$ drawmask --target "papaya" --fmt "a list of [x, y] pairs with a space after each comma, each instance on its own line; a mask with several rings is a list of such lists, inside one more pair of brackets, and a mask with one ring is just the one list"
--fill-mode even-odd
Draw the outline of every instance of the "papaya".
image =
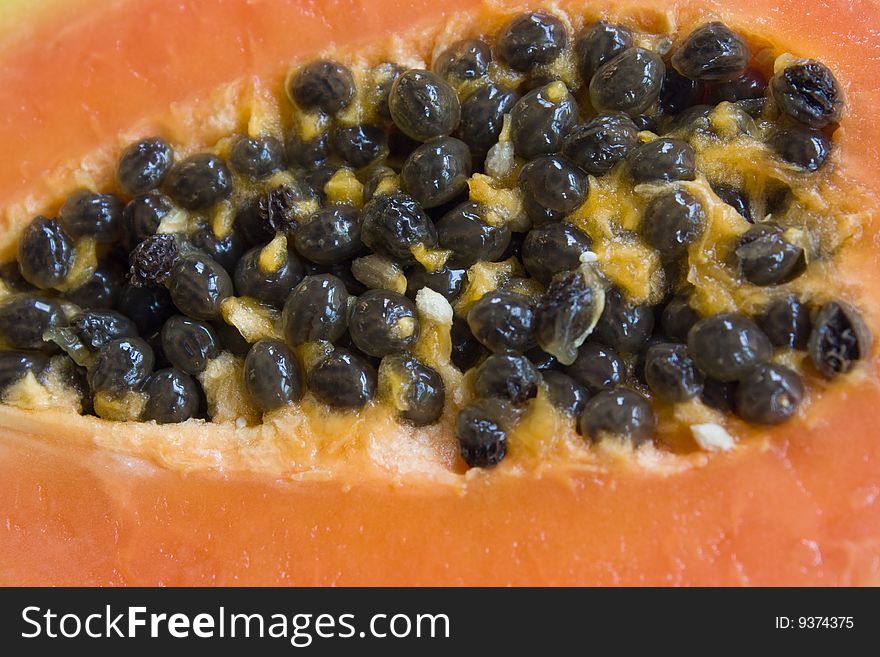
[[[495, 468], [466, 467], [456, 445], [454, 413], [423, 429], [398, 422], [384, 405], [339, 414], [306, 397], [294, 408], [251, 415], [241, 411], [241, 392], [220, 363], [211, 385], [215, 422], [192, 420], [177, 425], [130, 421], [125, 403], [94, 402], [99, 417], [74, 412], [64, 387], [22, 386], [0, 406], [0, 584], [52, 585], [863, 585], [880, 583], [880, 432], [872, 412], [880, 400], [874, 346], [852, 373], [829, 382], [808, 370], [806, 400], [789, 420], [771, 428], [731, 419], [736, 444], [700, 449], [685, 427], [708, 416], [700, 408], [684, 406], [660, 418], [659, 438], [636, 447], [609, 440], [590, 445], [539, 394], [511, 437], [510, 455]], [[106, 188], [123, 147], [144, 137], [160, 134], [185, 156], [222, 143], [231, 133], [279, 130], [290, 66], [332, 55], [350, 62], [428, 62], [457, 35], [493, 34], [527, 4], [471, 0], [344, 2], [172, 2], [148, 0], [44, 2], [7, 4], [0, 16], [0, 139], [8, 155], [0, 161], [0, 260], [9, 261], [33, 216], [54, 213], [76, 188]], [[835, 72], [847, 105], [833, 138], [833, 172], [797, 188], [815, 208], [835, 207], [835, 268], [820, 269], [802, 284], [844, 290], [868, 328], [880, 326], [876, 213], [880, 133], [871, 108], [878, 100], [880, 10], [871, 2], [828, 1], [807, 12], [795, 1], [605, 0], [552, 4], [578, 25], [601, 18], [635, 26], [646, 34], [672, 34], [716, 19], [744, 34], [754, 52], [818, 59]], [[653, 293], [652, 254], [635, 242], [600, 241], [603, 223], [592, 236], [618, 287], [633, 295]], [[242, 297], [223, 314], [244, 334], [273, 337], [273, 321]], [[625, 224], [628, 196], [593, 181], [587, 205], [593, 219], [614, 205]], [[707, 313], [749, 306], [747, 295], [705, 285], [698, 306]], [[504, 208], [513, 196], [478, 175], [469, 180], [471, 197]], [[447, 349], [442, 332], [428, 322], [413, 353], [430, 362]], [[353, 175], [335, 176], [325, 191], [353, 205], [362, 202], [363, 187]], [[473, 281], [516, 275], [517, 262], [501, 261], [473, 270]], [[712, 114], [716, 132], [729, 128], [732, 115]], [[458, 303], [475, 304], [483, 292], [473, 285]], [[419, 260], [427, 270], [438, 253], [425, 249]], [[277, 243], [259, 256], [270, 260], [286, 247]]]

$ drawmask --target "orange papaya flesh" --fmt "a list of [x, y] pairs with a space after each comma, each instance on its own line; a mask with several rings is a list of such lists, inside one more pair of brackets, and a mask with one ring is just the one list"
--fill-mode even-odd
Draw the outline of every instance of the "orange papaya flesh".
[[[0, 433], [0, 496], [6, 522], [0, 527], [1, 581], [6, 583], [253, 584], [541, 584], [876, 583], [880, 578], [879, 442], [871, 411], [880, 397], [873, 375], [853, 383], [829, 388], [811, 405], [808, 418], [769, 432], [752, 446], [672, 473], [613, 463], [561, 472], [559, 467], [524, 475], [505, 471], [471, 473], [455, 487], [426, 478], [361, 478], [351, 473], [324, 481], [298, 481], [257, 474], [173, 470], [154, 466], [132, 454], [98, 448], [83, 435], [65, 436], [60, 424], [25, 417]], [[24, 189], [35, 205], [59, 192], [51, 188], [69, 163], [89, 156], [97, 169], [107, 168], [126, 133], [158, 128], [168, 106], [210, 95], [219, 85], [253, 74], [280, 81], [291, 59], [319, 52], [329, 41], [358, 47], [393, 31], [442, 24], [459, 9], [483, 16], [494, 11], [470, 2], [444, 4], [443, 10], [415, 2], [383, 3], [384, 12], [355, 3], [309, 12], [312, 3], [170, 3], [129, 1], [91, 12], [68, 32], [52, 31], [6, 53], [0, 107], [6, 109], [0, 136], [25, 158], [0, 162], [0, 204], [20, 201]], [[878, 128], [871, 111], [880, 95], [871, 82], [880, 68], [871, 35], [880, 23], [874, 4], [831, 4], [806, 17], [795, 3], [752, 3], [727, 10], [722, 3], [673, 3], [681, 20], [713, 10], [734, 26], [753, 22], [782, 49], [824, 60], [846, 84], [849, 111], [840, 134], [838, 159], [852, 176], [876, 190]], [[871, 326], [878, 325], [876, 226], [868, 225], [860, 242], [847, 255], [846, 275]], [[631, 12], [639, 3], [614, 3], [612, 12]], [[97, 35], [122, 35], [112, 50]], [[7, 213], [4, 234], [18, 221]], [[840, 30], [819, 28], [824, 17]], [[864, 48], [864, 57], [852, 58], [853, 48]], [[646, 20], [658, 20], [654, 2]]]

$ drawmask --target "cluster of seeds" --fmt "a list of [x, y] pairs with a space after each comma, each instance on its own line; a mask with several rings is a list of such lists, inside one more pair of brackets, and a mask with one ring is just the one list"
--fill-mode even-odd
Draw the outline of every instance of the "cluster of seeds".
[[[707, 208], [686, 184], [700, 173], [692, 136], [711, 132], [713, 112], [723, 105], [738, 125], [755, 125], [778, 161], [808, 177], [825, 165], [844, 102], [835, 76], [819, 61], [794, 60], [765, 76], [742, 37], [717, 21], [697, 27], [670, 52], [668, 39], [646, 40], [624, 26], [598, 22], [572, 34], [562, 18], [538, 11], [510, 19], [494, 40], [458, 40], [437, 56], [430, 71], [383, 64], [365, 72], [321, 59], [292, 72], [286, 91], [292, 110], [307, 118], [285, 135], [234, 135], [224, 148], [180, 158], [162, 138], [143, 139], [122, 152], [112, 193], [77, 190], [53, 217], [35, 217], [21, 236], [16, 260], [1, 268], [5, 291], [0, 306], [0, 387], [5, 392], [29, 376], [42, 382], [50, 369], [63, 370], [82, 397], [82, 411], [103, 417], [168, 423], [211, 417], [208, 370], [227, 355], [239, 359], [238, 374], [249, 403], [263, 413], [297, 402], [307, 392], [331, 408], [357, 409], [377, 398], [394, 404], [402, 421], [424, 426], [441, 418], [451, 380], [465, 387], [468, 404], [458, 410], [454, 429], [468, 466], [494, 466], [506, 455], [508, 434], [529, 401], [542, 393], [592, 441], [613, 435], [639, 444], [655, 435], [657, 407], [696, 400], [755, 424], [778, 424], [794, 414], [805, 394], [803, 374], [773, 359], [780, 351], [803, 350], [824, 378], [846, 373], [869, 352], [871, 337], [857, 311], [842, 300], [814, 303], [793, 293], [769, 295], [761, 313], [700, 315], [691, 305], [686, 261], [707, 225]], [[620, 236], [647, 245], [663, 264], [665, 275], [659, 300], [635, 299], [602, 272], [588, 231], [571, 216], [588, 201], [593, 187], [610, 175], [659, 189], [645, 206], [636, 229]], [[751, 199], [745, 190], [718, 183], [711, 192], [752, 226], [736, 237], [727, 266], [736, 280], [772, 291], [806, 272], [811, 255], [803, 238], [773, 221], [774, 199]], [[452, 379], [418, 347], [431, 330], [464, 378]]]

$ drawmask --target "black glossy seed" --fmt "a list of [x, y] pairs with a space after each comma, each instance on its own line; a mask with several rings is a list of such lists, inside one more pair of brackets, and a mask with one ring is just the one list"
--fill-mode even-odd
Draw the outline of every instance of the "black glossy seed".
[[206, 210], [215, 204], [231, 195], [233, 185], [231, 172], [225, 162], [217, 156], [206, 153], [201, 153], [189, 157], [174, 165], [167, 177], [165, 185], [168, 195], [178, 204], [187, 210], [196, 211]]
[[140, 288], [127, 285], [121, 291], [117, 307], [119, 311], [133, 320], [137, 326], [141, 335], [153, 335], [176, 310], [169, 293], [165, 287], [158, 287]]
[[483, 77], [487, 73], [492, 57], [491, 49], [486, 42], [478, 39], [465, 39], [454, 42], [441, 53], [434, 61], [432, 67], [433, 71], [445, 79], [457, 81], [472, 80]]
[[664, 78], [665, 66], [660, 56], [653, 52], [642, 48], [634, 47], [620, 53], [599, 67], [589, 84], [590, 96], [593, 106], [598, 110], [617, 110], [632, 116], [644, 113], [658, 98]]
[[773, 425], [783, 422], [791, 417], [797, 410], [805, 394], [804, 384], [799, 374], [784, 366], [773, 364], [763, 364], [756, 368], [738, 384], [735, 397], [737, 414], [745, 420], [754, 424]]
[[813, 128], [820, 128], [839, 122], [844, 104], [843, 93], [833, 73], [822, 63], [812, 60], [787, 67], [778, 73], [771, 79], [770, 86], [773, 97], [782, 112], [793, 119]]
[[159, 187], [173, 164], [174, 154], [170, 145], [161, 138], [155, 137], [142, 140], [127, 147], [121, 154], [116, 173], [116, 179], [121, 190], [125, 193], [132, 196], [144, 193]]
[[658, 100], [660, 110], [666, 115], [675, 115], [691, 107], [701, 103], [705, 90], [705, 85], [697, 80], [693, 80], [682, 75], [673, 68], [667, 68]]
[[545, 351], [553, 355], [564, 365], [571, 365], [578, 356], [578, 348], [592, 328], [601, 298], [601, 287], [597, 288], [596, 278], [586, 276], [581, 269], [560, 273], [553, 277], [546, 291], [540, 298], [535, 311], [535, 335], [538, 345]]
[[299, 254], [315, 263], [328, 265], [341, 263], [351, 259], [363, 251], [364, 246], [361, 240], [361, 219], [359, 211], [349, 206], [333, 206], [319, 209], [311, 215], [308, 221], [298, 226], [294, 234], [294, 244]]
[[204, 371], [208, 361], [219, 356], [221, 351], [220, 339], [214, 330], [209, 324], [180, 315], [176, 315], [167, 320], [161, 330], [161, 344], [164, 354], [173, 365], [188, 374], [196, 375]]
[[600, 21], [579, 33], [576, 39], [575, 46], [576, 60], [581, 77], [587, 84], [603, 64], [634, 45], [633, 35], [628, 28]]
[[749, 63], [751, 55], [748, 45], [742, 37], [720, 22], [710, 22], [694, 30], [688, 36], [672, 56], [672, 64], [679, 73], [691, 79], [711, 81], [730, 81], [742, 75]]
[[468, 466], [486, 468], [495, 466], [503, 460], [507, 451], [507, 438], [504, 426], [508, 420], [504, 417], [505, 409], [493, 400], [481, 400], [461, 409], [456, 417], [455, 432], [462, 458]]
[[173, 269], [180, 257], [180, 252], [174, 235], [162, 234], [149, 237], [136, 246], [129, 256], [130, 268], [128, 279], [130, 284], [137, 287], [162, 285], [170, 276]]
[[85, 190], [78, 190], [70, 195], [62, 206], [59, 212], [59, 220], [67, 233], [75, 240], [80, 238], [87, 237], [95, 239], [98, 243], [107, 244], [113, 243], [119, 238], [122, 228], [123, 203], [118, 197], [112, 194], [101, 194]]
[[577, 122], [579, 109], [575, 99], [562, 82], [554, 82], [531, 91], [517, 101], [511, 112], [511, 137], [517, 155], [529, 159], [545, 154], [551, 154], [559, 151], [565, 138]]
[[349, 294], [343, 281], [335, 276], [327, 274], [320, 274], [305, 277], [290, 294], [284, 307], [282, 320], [286, 341], [293, 346], [308, 342], [322, 341], [335, 342], [346, 332], [348, 325]]
[[76, 288], [65, 293], [64, 299], [83, 308], [111, 308], [117, 304], [122, 289], [124, 285], [124, 276], [120, 267], [108, 262], [99, 265], [90, 278], [84, 283]]
[[245, 390], [251, 402], [262, 411], [269, 411], [297, 401], [303, 396], [303, 385], [299, 362], [291, 350], [281, 340], [265, 339], [255, 343], [248, 352], [243, 368], [243, 378]]
[[42, 376], [49, 363], [48, 358], [43, 354], [32, 352], [12, 351], [0, 350], [0, 393], [4, 392], [10, 386], [24, 378], [28, 373], [32, 373], [39, 380]]
[[[589, 190], [589, 182], [585, 173], [572, 161], [564, 156], [554, 155], [536, 157], [522, 167], [519, 174], [518, 183], [523, 193], [527, 208], [533, 219], [544, 216], [545, 209], [559, 215], [567, 215], [580, 206], [586, 198]], [[536, 211], [532, 211], [533, 205]]]
[[288, 244], [284, 261], [275, 269], [264, 270], [260, 263], [263, 247], [258, 246], [251, 249], [239, 260], [234, 272], [233, 279], [236, 293], [240, 296], [247, 296], [281, 309], [292, 289], [304, 278], [304, 268], [292, 246]]
[[467, 182], [471, 172], [471, 155], [469, 147], [462, 141], [448, 136], [430, 140], [416, 148], [406, 160], [400, 174], [403, 187], [425, 209], [437, 207], [453, 200], [467, 189]]
[[712, 188], [716, 195], [725, 203], [736, 209], [741, 216], [751, 223], [753, 222], [750, 205], [744, 193], [732, 187], [721, 185], [714, 185]]
[[466, 202], [457, 206], [445, 214], [436, 224], [440, 247], [453, 252], [446, 264], [454, 268], [467, 268], [479, 261], [496, 261], [503, 255], [509, 244], [511, 232], [506, 225], [494, 226], [484, 221], [482, 208], [478, 203]]
[[474, 392], [478, 398], [499, 398], [517, 405], [523, 404], [530, 399], [536, 396], [540, 375], [532, 363], [524, 356], [516, 354], [493, 354], [483, 361], [476, 369], [473, 382]]
[[502, 88], [490, 83], [481, 87], [466, 97], [461, 106], [461, 117], [457, 134], [472, 150], [475, 155], [483, 155], [498, 141], [503, 127], [503, 115], [510, 113], [520, 96], [516, 92]]
[[468, 324], [475, 338], [486, 347], [495, 352], [512, 351], [524, 352], [534, 344], [534, 308], [530, 299], [522, 294], [504, 291], [494, 291], [485, 295], [472, 305], [467, 318]]
[[393, 83], [389, 98], [389, 110], [394, 123], [404, 133], [416, 141], [426, 141], [432, 138], [451, 134], [458, 124], [460, 117], [460, 105], [457, 95], [450, 85], [437, 75], [431, 72], [413, 69], [402, 74]]
[[304, 140], [297, 134], [288, 135], [285, 140], [285, 152], [288, 164], [292, 167], [314, 168], [324, 163], [329, 158], [329, 141], [326, 133], [322, 133], [308, 140]]
[[653, 330], [655, 319], [654, 314], [650, 306], [643, 304], [633, 304], [627, 301], [618, 289], [612, 288], [606, 292], [604, 310], [590, 337], [596, 341], [624, 353], [638, 353], [641, 348], [647, 341]]
[[764, 98], [767, 88], [767, 79], [758, 69], [750, 68], [736, 79], [716, 85], [713, 89], [710, 96], [710, 103], [717, 104], [724, 101], [731, 102]]
[[441, 377], [436, 370], [408, 354], [398, 354], [383, 358], [380, 368], [380, 376], [384, 376], [383, 372], [387, 372], [392, 379], [392, 384], [395, 388], [391, 393], [398, 403], [402, 402], [402, 408], [398, 407], [399, 417], [407, 422], [416, 426], [424, 426], [436, 422], [440, 417], [444, 409], [445, 399], [445, 386]]
[[264, 179], [285, 167], [285, 147], [278, 139], [272, 136], [253, 137], [240, 136], [235, 141], [230, 152], [230, 162], [234, 170], [239, 174], [254, 180]]
[[704, 376], [698, 371], [694, 362], [688, 354], [686, 345], [666, 343], [653, 345], [646, 351], [644, 374], [646, 382], [655, 396], [665, 403], [679, 403], [694, 398], [702, 392]]
[[377, 381], [376, 369], [364, 359], [344, 349], [335, 349], [332, 353], [325, 357], [315, 365], [308, 375], [308, 387], [319, 401], [330, 406], [340, 408], [361, 408], [375, 396]]
[[247, 244], [236, 226], [232, 226], [222, 237], [218, 236], [211, 225], [206, 222], [201, 222], [189, 236], [189, 240], [193, 246], [207, 254], [229, 272], [233, 271], [236, 264], [245, 252], [247, 248]]
[[848, 304], [840, 301], [830, 301], [823, 306], [813, 321], [813, 328], [809, 338], [808, 349], [812, 361], [819, 372], [825, 377], [830, 379], [850, 371], [854, 368], [857, 362], [868, 357], [871, 350], [871, 333], [858, 311]]
[[639, 129], [628, 116], [620, 113], [602, 113], [583, 124], [576, 126], [567, 137], [562, 147], [562, 152], [585, 171], [597, 176], [608, 172], [628, 155], [629, 151], [637, 145]]
[[741, 380], [761, 363], [769, 359], [772, 354], [772, 345], [769, 339], [753, 321], [741, 315], [730, 313], [725, 313], [702, 319], [691, 328], [688, 335], [688, 351], [700, 370], [709, 377], [725, 382]]
[[183, 422], [199, 415], [203, 394], [198, 383], [190, 375], [172, 368], [158, 371], [149, 377], [144, 388], [147, 395], [147, 401], [144, 408], [143, 417], [144, 421], [155, 421], [160, 424]]
[[589, 397], [588, 391], [571, 377], [559, 371], [549, 370], [542, 373], [543, 382], [546, 388], [548, 397], [552, 405], [566, 415], [579, 418]]
[[622, 438], [636, 446], [652, 439], [656, 424], [656, 417], [649, 403], [640, 394], [624, 388], [617, 388], [598, 393], [586, 403], [579, 425], [582, 435], [595, 441], [607, 436]]
[[681, 342], [685, 342], [690, 329], [700, 318], [699, 314], [689, 305], [687, 297], [679, 295], [672, 298], [666, 305], [661, 314], [660, 322], [663, 333], [670, 339]]
[[430, 248], [437, 244], [437, 234], [434, 224], [414, 199], [406, 194], [395, 194], [376, 198], [366, 205], [362, 214], [362, 230], [361, 234], [364, 244], [374, 251], [405, 263], [413, 261], [411, 250], [414, 246], [421, 245]]
[[343, 65], [332, 61], [318, 60], [310, 63], [301, 69], [290, 81], [288, 91], [291, 98], [302, 108], [308, 110], [316, 109], [331, 115], [343, 110], [350, 104], [355, 92], [355, 83], [351, 71]]
[[796, 126], [779, 130], [773, 133], [770, 142], [773, 149], [783, 160], [810, 172], [818, 170], [825, 162], [831, 150], [831, 141], [822, 131]]
[[352, 340], [359, 350], [370, 356], [381, 357], [407, 350], [415, 344], [419, 334], [419, 323], [416, 308], [412, 301], [403, 295], [386, 290], [370, 290], [359, 297], [353, 305], [349, 320], [349, 330]]
[[543, 12], [532, 12], [518, 16], [507, 23], [502, 29], [497, 38], [496, 51], [502, 61], [515, 70], [525, 72], [537, 66], [550, 63], [560, 55], [567, 45], [568, 35], [565, 26], [559, 18]]
[[626, 365], [622, 358], [614, 350], [594, 342], [587, 342], [579, 347], [577, 359], [570, 365], [565, 367], [565, 372], [576, 381], [587, 388], [593, 394], [601, 391], [610, 389], [622, 384], [626, 376]]
[[678, 139], [666, 138], [661, 138], [637, 146], [631, 151], [628, 157], [629, 170], [636, 183], [656, 181], [695, 180], [696, 158], [693, 148], [687, 143]]
[[811, 330], [810, 313], [808, 307], [801, 303], [793, 296], [788, 296], [772, 302], [756, 321], [775, 346], [802, 350], [806, 349]]
[[690, 192], [680, 189], [674, 189], [652, 199], [645, 211], [640, 228], [640, 232], [647, 243], [659, 252], [662, 259], [666, 261], [676, 260], [687, 254], [687, 248], [699, 238], [705, 228], [706, 216], [701, 204]]
[[389, 155], [388, 133], [378, 126], [362, 124], [348, 127], [338, 126], [331, 132], [330, 143], [331, 151], [347, 164], [356, 169], [365, 168]]
[[122, 216], [123, 234], [123, 247], [129, 252], [145, 239], [156, 234], [162, 219], [175, 209], [170, 198], [156, 191], [152, 191], [136, 197], [125, 206]]
[[521, 259], [528, 273], [546, 286], [557, 273], [575, 269], [581, 264], [580, 257], [591, 248], [592, 242], [589, 236], [571, 224], [561, 222], [548, 224], [534, 228], [527, 234], [523, 243]]
[[200, 255], [189, 255], [180, 259], [172, 270], [168, 286], [171, 297], [176, 307], [184, 314], [195, 319], [207, 320], [218, 319], [221, 315], [220, 302], [234, 294], [233, 283], [228, 273], [217, 263], [209, 257]]
[[117, 339], [129, 337], [138, 337], [138, 330], [133, 321], [119, 312], [110, 310], [90, 310], [75, 315], [70, 321], [70, 325], [76, 335], [84, 345], [92, 349], [98, 349]]
[[37, 216], [25, 229], [20, 239], [17, 249], [17, 258], [22, 276], [28, 282], [38, 288], [45, 289], [61, 284], [72, 269], [75, 257], [75, 249], [72, 239], [57, 220]]
[[4, 348], [19, 349], [54, 350], [54, 344], [43, 341], [43, 333], [49, 329], [64, 325], [66, 321], [61, 306], [55, 301], [22, 294], [9, 297], [0, 303], [0, 341]]
[[406, 296], [414, 300], [418, 291], [426, 287], [440, 294], [452, 303], [459, 295], [466, 277], [467, 270], [462, 268], [446, 267], [430, 273], [421, 264], [416, 264], [406, 272], [407, 282]]
[[89, 386], [93, 392], [105, 391], [119, 393], [138, 388], [145, 383], [152, 372], [155, 360], [153, 351], [147, 342], [139, 337], [116, 339], [100, 349], [93, 365], [89, 368], [88, 375]]
[[743, 276], [751, 283], [762, 286], [782, 284], [792, 280], [804, 272], [806, 265], [804, 250], [799, 246], [793, 244], [784, 238], [782, 229], [777, 225], [765, 222], [753, 226], [741, 238], [735, 252]]

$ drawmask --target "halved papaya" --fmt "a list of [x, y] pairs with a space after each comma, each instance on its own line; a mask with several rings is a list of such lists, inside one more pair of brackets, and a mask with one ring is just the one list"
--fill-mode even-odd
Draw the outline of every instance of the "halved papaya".
[[[738, 448], [718, 454], [613, 450], [568, 462], [576, 434], [554, 422], [532, 422], [530, 449], [495, 470], [463, 470], [454, 453], [449, 422], [421, 433], [402, 429], [377, 411], [352, 419], [306, 412], [286, 434], [253, 428], [242, 433], [234, 424], [169, 427], [134, 423], [116, 424], [59, 410], [0, 407], [1, 582], [7, 584], [385, 584], [658, 584], [875, 584], [880, 582], [880, 431], [872, 413], [880, 400], [874, 353], [857, 375], [813, 391], [805, 413], [772, 430], [744, 429]], [[126, 0], [8, 10], [0, 53], [0, 141], [11, 155], [0, 161], [0, 249], [7, 255], [26, 221], [75, 187], [108, 179], [120, 147], [139, 135], [161, 133], [190, 146], [211, 143], [254, 118], [282, 84], [291, 62], [336, 47], [368, 58], [392, 48], [426, 58], [435, 40], [469, 23], [490, 28], [523, 6], [460, 0], [449, 2], [314, 3], [267, 0], [259, 3]], [[805, 14], [797, 1], [753, 0], [747, 3], [610, 1], [562, 4], [571, 14], [624, 18], [648, 26], [692, 25], [713, 15], [780, 50], [820, 59], [834, 70], [846, 88], [848, 111], [835, 137], [837, 159], [845, 175], [871, 190], [878, 187], [880, 128], [872, 115], [878, 92], [880, 10], [872, 3], [828, 2]], [[875, 207], [859, 208], [871, 217], [843, 252], [841, 276], [870, 326], [880, 326]]]

